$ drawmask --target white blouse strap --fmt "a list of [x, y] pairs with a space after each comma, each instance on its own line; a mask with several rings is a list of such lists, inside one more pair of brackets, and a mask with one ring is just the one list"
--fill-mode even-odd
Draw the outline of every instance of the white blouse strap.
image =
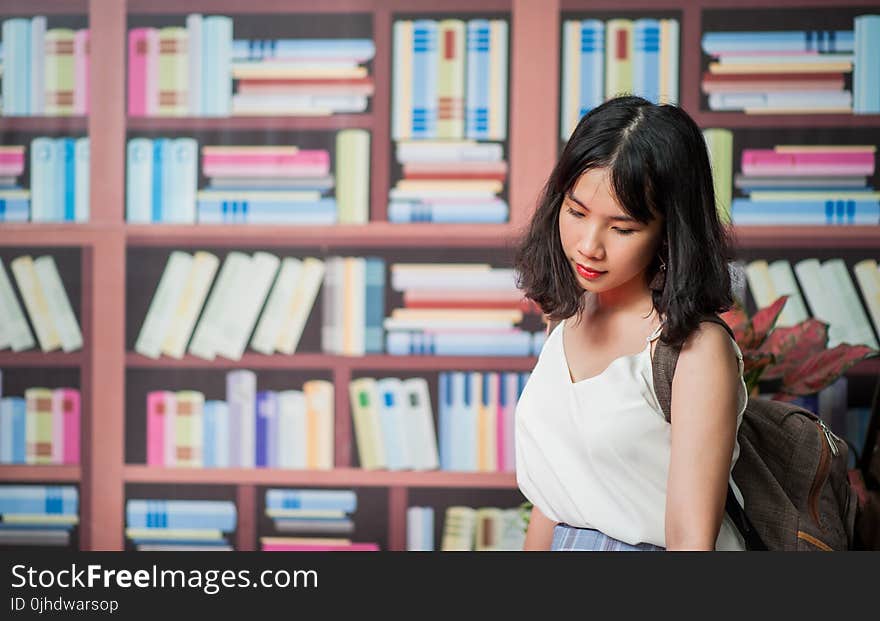
[[662, 331], [663, 326], [665, 322], [661, 322], [660, 324], [655, 330], [646, 340], [651, 341], [652, 341], [658, 337]]

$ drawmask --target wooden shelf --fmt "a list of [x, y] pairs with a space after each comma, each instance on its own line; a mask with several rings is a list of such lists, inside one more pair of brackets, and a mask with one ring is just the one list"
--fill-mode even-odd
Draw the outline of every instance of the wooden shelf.
[[46, 353], [39, 351], [28, 351], [20, 352], [4, 351], [0, 353], [0, 368], [17, 367], [81, 367], [86, 359], [86, 354], [82, 351], [68, 353], [58, 352], [52, 352]]
[[375, 222], [363, 225], [306, 226], [282, 225], [166, 225], [130, 224], [125, 227], [128, 245], [172, 247], [182, 246], [263, 247], [319, 247], [323, 248], [344, 247], [416, 247], [468, 247], [495, 248], [512, 246], [515, 242], [515, 230], [508, 224], [484, 225], [452, 224], [394, 224], [386, 222]]
[[335, 130], [348, 128], [373, 129], [374, 122], [371, 114], [339, 114], [326, 116], [304, 117], [291, 116], [223, 117], [129, 117], [127, 121], [127, 129], [133, 131], [198, 131], [255, 130], [300, 131]]
[[[372, 13], [377, 7], [375, 0], [323, 0], [319, 3], [309, 0], [250, 0], [244, 5], [236, 0], [187, 0], [184, 9], [178, 0], [128, 0], [128, 15], [151, 14], [180, 14], [192, 12], [233, 15], [239, 13], [255, 14], [270, 13], [322, 13]], [[424, 12], [460, 13], [510, 11], [513, 0], [481, 0], [477, 3], [470, 0], [443, 0], [440, 4], [435, 0], [384, 0], [380, 5], [393, 11], [413, 13]]]
[[332, 470], [290, 470], [254, 468], [211, 469], [157, 468], [144, 465], [126, 465], [124, 469], [124, 480], [129, 483], [239, 485], [308, 486], [414, 487], [431, 488], [446, 488], [517, 489], [515, 474], [511, 472], [500, 472], [394, 471], [376, 470], [370, 471], [354, 468], [339, 468]]
[[741, 248], [833, 248], [837, 249], [850, 248], [858, 248], [875, 249], [880, 247], [880, 226], [854, 226], [842, 225], [840, 226], [739, 226], [734, 229], [735, 245]]
[[231, 360], [220, 357], [210, 361], [188, 355], [179, 360], [166, 357], [154, 359], [131, 352], [126, 355], [126, 366], [130, 369], [174, 369], [179, 368], [202, 369], [230, 369], [241, 368], [274, 370], [315, 369], [336, 369], [390, 371], [436, 371], [464, 369], [478, 371], [531, 371], [537, 359], [533, 357], [430, 356], [407, 356], [371, 355], [360, 357], [351, 357], [314, 353], [302, 353], [289, 356], [281, 355], [266, 356], [258, 353], [247, 353], [239, 360]]
[[0, 132], [20, 132], [53, 133], [65, 132], [78, 133], [85, 133], [88, 127], [87, 118], [82, 116], [0, 116]]
[[77, 465], [16, 465], [2, 464], [0, 468], [0, 481], [7, 482], [62, 482], [79, 483], [81, 475], [81, 467]]

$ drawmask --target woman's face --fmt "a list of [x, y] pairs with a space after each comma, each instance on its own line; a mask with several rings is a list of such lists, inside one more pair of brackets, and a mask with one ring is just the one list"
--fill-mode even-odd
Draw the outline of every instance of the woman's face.
[[579, 284], [586, 291], [597, 294], [647, 287], [645, 274], [661, 243], [662, 218], [657, 216], [648, 226], [628, 216], [613, 196], [607, 169], [590, 169], [582, 175], [564, 200], [559, 215], [559, 231], [563, 249]]

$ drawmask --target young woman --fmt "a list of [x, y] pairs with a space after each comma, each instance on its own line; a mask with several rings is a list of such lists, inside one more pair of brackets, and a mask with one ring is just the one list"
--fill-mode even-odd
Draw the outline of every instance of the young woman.
[[[741, 504], [743, 500], [730, 475], [739, 452], [736, 435], [747, 400], [741, 351], [721, 326], [699, 319], [731, 308], [730, 245], [716, 210], [710, 164], [700, 128], [678, 107], [652, 104], [638, 97], [620, 97], [593, 109], [577, 125], [550, 177], [517, 257], [520, 285], [556, 325], [550, 333], [516, 410], [516, 465], [518, 486], [533, 506], [525, 549], [591, 550], [744, 550], [742, 537], [724, 511], [728, 482]], [[657, 339], [682, 347], [672, 385], [671, 424], [666, 422], [654, 391], [651, 364]]]

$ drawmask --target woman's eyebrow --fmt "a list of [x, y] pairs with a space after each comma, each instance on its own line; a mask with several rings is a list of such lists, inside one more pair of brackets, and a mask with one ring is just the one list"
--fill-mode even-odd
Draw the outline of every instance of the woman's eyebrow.
[[[637, 220], [631, 216], [621, 215], [616, 215], [614, 216], [610, 216], [608, 219], [615, 221], [624, 222], [637, 222]], [[589, 210], [589, 208], [571, 192], [567, 193], [567, 197], [581, 207], [581, 208]]]

